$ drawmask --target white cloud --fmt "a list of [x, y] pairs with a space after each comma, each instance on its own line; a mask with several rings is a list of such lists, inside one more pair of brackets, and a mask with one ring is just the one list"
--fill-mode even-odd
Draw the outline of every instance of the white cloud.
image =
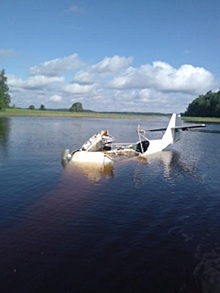
[[[215, 88], [215, 80], [213, 75], [203, 67], [196, 67], [189, 64], [184, 64], [178, 68], [174, 68], [170, 64], [160, 61], [156, 61], [151, 64], [145, 64], [139, 67], [131, 66], [134, 58], [120, 56], [106, 57], [102, 60], [94, 64], [86, 64], [81, 61], [77, 54], [73, 54], [64, 58], [59, 58], [45, 62], [30, 69], [30, 74], [26, 79], [22, 79], [14, 75], [8, 75], [8, 81], [12, 102], [19, 106], [27, 107], [31, 104], [43, 104], [47, 107], [69, 108], [74, 100], [82, 102], [84, 108], [99, 111], [132, 111], [149, 112], [153, 111], [160, 112], [180, 112], [185, 111], [189, 103], [197, 96]], [[73, 82], [66, 81], [64, 74], [69, 71], [71, 71]]]
[[73, 78], [73, 81], [77, 83], [86, 84], [94, 83], [95, 82], [97, 78], [97, 74], [90, 72], [89, 68], [88, 70], [81, 70], [77, 72], [76, 73]]
[[7, 82], [10, 88], [10, 89], [16, 87], [22, 88], [21, 87], [23, 86], [24, 82], [21, 78], [17, 77], [16, 76], [11, 74], [12, 75], [8, 75], [7, 78], [8, 78]]
[[8, 78], [8, 84], [10, 88], [13, 87], [19, 88], [24, 90], [25, 89], [42, 89], [42, 87], [46, 87], [52, 84], [56, 83], [61, 83], [65, 80], [64, 79], [63, 77], [55, 77], [57, 76], [51, 77], [40, 75], [32, 76], [30, 77], [26, 80], [22, 80], [21, 78], [17, 78], [17, 77], [13, 75], [9, 75]]
[[72, 54], [72, 55], [62, 58], [58, 58], [48, 61], [46, 61], [37, 66], [31, 67], [29, 71], [30, 75], [39, 75], [54, 76], [61, 75], [80, 67], [84, 64], [79, 60], [78, 54]]
[[50, 102], [59, 103], [62, 101], [62, 97], [58, 95], [54, 95], [50, 97], [49, 100]]
[[95, 82], [98, 78], [103, 78], [107, 76], [109, 76], [113, 74], [117, 74], [123, 69], [128, 67], [133, 61], [133, 57], [121, 57], [117, 55], [116, 55], [112, 57], [106, 57], [101, 61], [96, 64], [91, 66], [86, 66], [88, 67], [83, 70], [81, 70], [76, 73], [73, 78], [73, 81], [83, 83], [91, 83]]
[[183, 92], [191, 94], [195, 94], [200, 93], [209, 89], [213, 86], [214, 80], [214, 76], [208, 71], [201, 67], [195, 67], [191, 65], [186, 64], [177, 69], [174, 68], [170, 65], [164, 62], [157, 61], [150, 65], [151, 64], [144, 65], [138, 68], [129, 67], [125, 72], [125, 73], [120, 76], [115, 78], [112, 82], [111, 87], [119, 89], [140, 88], [153, 88], [158, 91], [167, 92]]
[[73, 94], [91, 94], [91, 93], [95, 88], [97, 86], [93, 85], [81, 85], [77, 83], [72, 83], [74, 84], [67, 84], [64, 88], [64, 92], [70, 93]]
[[101, 73], [116, 73], [123, 68], [127, 67], [128, 66], [133, 62], [133, 58], [131, 57], [121, 57], [117, 55], [116, 55], [112, 57], [106, 57], [100, 62], [92, 66], [91, 71]]

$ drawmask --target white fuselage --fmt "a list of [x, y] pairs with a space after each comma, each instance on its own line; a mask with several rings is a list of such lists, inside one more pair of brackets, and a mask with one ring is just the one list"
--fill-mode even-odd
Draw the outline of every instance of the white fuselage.
[[113, 161], [110, 156], [109, 156], [103, 152], [100, 151], [96, 152], [89, 152], [80, 150], [75, 152], [74, 152], [71, 158], [72, 163], [73, 162], [88, 163], [109, 164], [114, 162]]
[[174, 113], [171, 118], [168, 125], [166, 130], [162, 138], [161, 139], [149, 140], [149, 146], [147, 150], [143, 153], [140, 155], [145, 156], [150, 155], [161, 151], [165, 149], [170, 145], [176, 142], [180, 139], [180, 135], [179, 130], [175, 129], [176, 126], [180, 124], [180, 117], [176, 114]]

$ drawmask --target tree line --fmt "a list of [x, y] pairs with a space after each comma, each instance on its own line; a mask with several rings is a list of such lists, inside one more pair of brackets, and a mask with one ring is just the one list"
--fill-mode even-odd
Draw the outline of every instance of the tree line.
[[[82, 103], [78, 102], [74, 103], [73, 103], [71, 107], [69, 109], [70, 112], [81, 112], [85, 111], [83, 109]], [[47, 109], [45, 107], [42, 103], [39, 108], [39, 110], [41, 110], [42, 111]], [[34, 105], [31, 105], [27, 108], [30, 110], [34, 110], [36, 109]]]
[[[68, 110], [71, 112], [81, 112], [85, 111], [83, 109], [82, 103], [76, 102], [77, 103], [73, 103], [71, 107]], [[44, 111], [42, 110], [46, 110], [45, 106], [42, 103], [39, 108], [39, 110]], [[35, 110], [35, 106], [34, 105], [30, 105], [28, 108], [28, 109], [33, 110]]]
[[200, 117], [214, 117], [219, 118], [220, 116], [220, 91], [216, 92], [209, 91], [204, 95], [200, 95], [189, 104], [185, 113], [184, 114], [185, 116]]

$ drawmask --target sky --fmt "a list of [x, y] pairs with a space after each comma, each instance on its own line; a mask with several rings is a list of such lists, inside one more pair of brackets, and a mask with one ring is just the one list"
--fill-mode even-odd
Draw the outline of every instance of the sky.
[[38, 109], [42, 104], [47, 109], [70, 108], [73, 103], [78, 102], [82, 103], [84, 109], [96, 111], [120, 111], [178, 113], [185, 112], [188, 106], [194, 99], [210, 90], [217, 92], [220, 88], [220, 0], [186, 0], [182, 1], [170, 0], [34, 0], [0, 0], [0, 70], [4, 68], [11, 99], [11, 105], [27, 108], [32, 104]]

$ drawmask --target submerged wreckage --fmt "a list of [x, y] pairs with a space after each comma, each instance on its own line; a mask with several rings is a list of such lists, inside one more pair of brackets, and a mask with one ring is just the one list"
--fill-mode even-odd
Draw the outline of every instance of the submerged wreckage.
[[[192, 128], [205, 127], [205, 124], [187, 125], [182, 126], [180, 116], [175, 113], [173, 113], [169, 122], [168, 126], [165, 128], [142, 130], [138, 125], [137, 131], [139, 139], [136, 143], [115, 143], [115, 138], [106, 130], [100, 132], [92, 136], [89, 140], [85, 142], [79, 150], [75, 150], [71, 152], [67, 149], [63, 151], [62, 156], [62, 161], [65, 165], [71, 162], [82, 163], [94, 163], [104, 165], [109, 164], [113, 164], [114, 159], [114, 155], [129, 155], [146, 157], [152, 154], [162, 151], [167, 148], [171, 144], [177, 142], [180, 138], [180, 130], [186, 130]], [[162, 138], [158, 139], [151, 140], [146, 137], [145, 134], [146, 131], [164, 131]]]

